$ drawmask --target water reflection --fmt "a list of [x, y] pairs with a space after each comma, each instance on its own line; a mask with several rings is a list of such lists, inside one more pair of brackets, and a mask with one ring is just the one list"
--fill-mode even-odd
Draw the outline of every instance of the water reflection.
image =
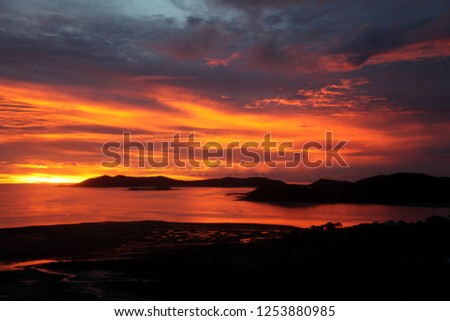
[[340, 222], [345, 226], [353, 225], [365, 222], [396, 220], [413, 221], [421, 220], [432, 215], [450, 216], [450, 208], [432, 208], [345, 204], [305, 206], [279, 206], [261, 203], [253, 203], [236, 200], [238, 194], [251, 190], [247, 188], [186, 188], [167, 191], [132, 191], [122, 188], [80, 188], [58, 187], [50, 185], [0, 185], [0, 227], [15, 227], [37, 225], [65, 224], [85, 222], [157, 220], [178, 222], [244, 223], [279, 224], [306, 227], [323, 224], [327, 222]]

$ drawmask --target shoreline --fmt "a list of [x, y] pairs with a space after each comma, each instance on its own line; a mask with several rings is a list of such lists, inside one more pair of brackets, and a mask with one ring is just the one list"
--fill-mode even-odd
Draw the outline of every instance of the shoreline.
[[235, 222], [237, 223], [231, 222], [180, 222], [160, 220], [142, 220], [122, 221], [104, 220], [106, 221], [95, 222], [97, 221], [73, 223], [61, 224], [58, 223], [54, 224], [30, 225], [19, 226], [15, 227], [0, 227], [0, 232], [6, 230], [12, 230], [34, 228], [45, 228], [58, 226], [65, 227], [63, 226], [70, 227], [83, 225], [100, 224], [126, 224], [145, 223], [166, 224], [183, 225], [181, 224], [190, 225], [208, 225], [231, 226], [250, 226], [261, 227], [265, 226], [268, 227], [303, 228], [291, 225], [279, 224], [256, 223], [248, 222]]
[[284, 234], [295, 229], [294, 226], [259, 224], [229, 223], [195, 223], [152, 221], [134, 221], [130, 222], [112, 222], [68, 224], [33, 226], [0, 229], [0, 263], [7, 264], [37, 260], [64, 260], [106, 257], [107, 258], [122, 257], [128, 255], [135, 256], [167, 248], [177, 248], [185, 246], [227, 243], [246, 243], [263, 239], [279, 238]]
[[434, 217], [415, 223], [395, 222], [364, 224], [341, 228], [336, 223], [302, 229], [278, 225], [203, 223], [172, 223], [157, 221], [118, 223], [90, 223], [0, 230], [0, 262], [18, 262], [41, 260], [19, 265], [19, 269], [0, 271], [0, 299], [7, 300], [311, 300], [449, 300], [450, 274], [450, 248], [450, 218]]

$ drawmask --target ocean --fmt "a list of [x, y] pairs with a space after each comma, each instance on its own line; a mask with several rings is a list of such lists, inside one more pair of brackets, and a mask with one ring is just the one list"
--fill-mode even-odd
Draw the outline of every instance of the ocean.
[[362, 223], [383, 222], [391, 220], [413, 222], [435, 215], [444, 216], [450, 215], [450, 208], [428, 207], [413, 207], [355, 204], [340, 204], [283, 206], [272, 204], [245, 202], [238, 200], [238, 195], [252, 190], [248, 188], [179, 188], [167, 191], [131, 191], [125, 188], [95, 188], [61, 187], [49, 184], [12, 184], [10, 185], [0, 185], [0, 228], [47, 225], [113, 221], [117, 222], [151, 220], [174, 222], [213, 223], [250, 223], [291, 225], [301, 227], [324, 224], [328, 222], [339, 222], [344, 226], [350, 226]]

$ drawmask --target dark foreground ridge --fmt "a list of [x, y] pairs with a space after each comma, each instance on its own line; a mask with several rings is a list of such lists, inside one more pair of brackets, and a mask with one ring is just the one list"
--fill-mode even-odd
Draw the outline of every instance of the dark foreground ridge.
[[246, 195], [243, 199], [248, 201], [263, 202], [290, 202], [311, 204], [330, 203], [357, 203], [380, 204], [399, 205], [422, 206], [450, 206], [450, 178], [446, 177], [435, 177], [423, 174], [405, 173], [398, 173], [390, 175], [381, 175], [363, 179], [355, 182], [329, 180], [321, 179], [309, 185], [304, 185], [282, 184], [261, 186]]
[[144, 177], [132, 177], [120, 175], [113, 177], [105, 175], [104, 176], [88, 179], [72, 186], [81, 187], [159, 187], [237, 187], [256, 187], [273, 184], [283, 184], [283, 182], [266, 178], [257, 177], [243, 178], [237, 178], [229, 177], [213, 179], [191, 181], [177, 180], [162, 176]]
[[284, 226], [233, 224], [204, 224], [153, 222], [101, 223], [9, 229], [2, 229], [0, 235], [0, 262], [49, 259], [59, 261], [52, 263], [33, 263], [24, 268], [0, 272], [0, 298], [4, 300], [450, 300], [450, 218], [432, 217], [423, 222], [412, 223], [398, 222], [363, 224], [342, 229], [335, 223], [303, 229]]

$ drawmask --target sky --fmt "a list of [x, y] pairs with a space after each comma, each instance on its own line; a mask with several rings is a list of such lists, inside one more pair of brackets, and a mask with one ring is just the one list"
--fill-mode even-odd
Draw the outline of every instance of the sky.
[[[375, 1], [213, 0], [209, 1], [165, 0], [91, 0], [66, 1], [58, 0], [1, 0], [0, 5], [0, 183], [76, 182], [92, 176], [121, 174], [138, 176], [159, 175], [190, 179], [230, 176], [262, 176], [294, 182], [309, 182], [321, 177], [352, 180], [374, 175], [401, 172], [421, 172], [437, 176], [450, 176], [450, 1]], [[261, 164], [253, 167], [241, 167], [238, 162], [231, 167], [167, 168], [137, 167], [102, 167], [102, 145], [109, 141], [122, 141], [122, 132], [130, 132], [134, 141], [168, 141], [178, 132], [182, 138], [194, 132], [199, 142], [217, 141], [226, 146], [229, 142], [261, 141], [267, 132], [276, 142], [291, 141], [298, 150], [308, 141], [324, 141], [326, 131], [333, 132], [333, 139], [349, 141], [341, 152], [349, 166], [284, 168], [281, 160], [274, 169]]]

